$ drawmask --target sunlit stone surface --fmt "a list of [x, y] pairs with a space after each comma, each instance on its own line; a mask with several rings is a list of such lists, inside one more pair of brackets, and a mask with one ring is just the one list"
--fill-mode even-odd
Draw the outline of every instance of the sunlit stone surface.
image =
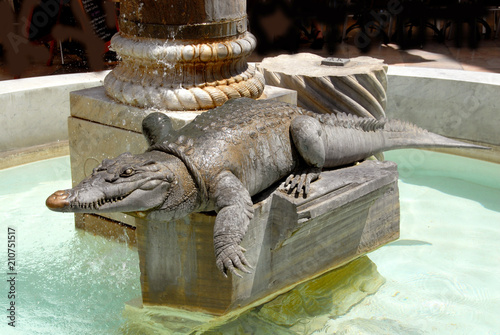
[[387, 65], [381, 60], [369, 57], [358, 57], [344, 60], [340, 59], [336, 63], [334, 58], [330, 63], [345, 64], [341, 66], [324, 65], [325, 58], [317, 55], [306, 53], [291, 55], [281, 55], [264, 59], [259, 67], [263, 73], [267, 84], [296, 90], [298, 94], [298, 105], [319, 113], [337, 113], [341, 112], [364, 117], [373, 117], [378, 119], [385, 117], [385, 111], [387, 100]]

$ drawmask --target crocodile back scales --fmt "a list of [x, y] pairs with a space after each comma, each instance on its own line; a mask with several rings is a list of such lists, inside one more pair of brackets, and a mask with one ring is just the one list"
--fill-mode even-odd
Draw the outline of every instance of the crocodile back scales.
[[243, 98], [231, 100], [222, 106], [208, 111], [198, 116], [190, 123], [177, 132], [172, 133], [165, 141], [179, 147], [193, 162], [201, 172], [209, 188], [212, 180], [223, 170], [229, 170], [244, 184], [251, 194], [255, 194], [265, 189], [292, 172], [301, 160], [293, 146], [289, 129], [291, 120], [298, 115], [315, 115], [296, 106], [274, 101], [257, 101], [250, 99]]

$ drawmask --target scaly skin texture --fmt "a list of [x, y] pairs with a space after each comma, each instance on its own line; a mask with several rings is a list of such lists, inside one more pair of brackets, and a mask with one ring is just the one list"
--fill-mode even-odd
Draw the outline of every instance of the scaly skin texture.
[[214, 246], [217, 266], [226, 276], [229, 271], [240, 276], [236, 270], [249, 273], [249, 264], [240, 245], [254, 212], [251, 197], [288, 176], [284, 187], [292, 194], [307, 196], [311, 182], [318, 178], [321, 169], [348, 165], [385, 150], [407, 147], [460, 147], [483, 148], [442, 137], [406, 123], [341, 115], [318, 115], [289, 104], [271, 101], [259, 101], [243, 98], [230, 101], [224, 105], [204, 113], [179, 131], [173, 131], [170, 119], [162, 113], [151, 113], [143, 122], [143, 132], [150, 145], [148, 151], [139, 155], [123, 154], [112, 160], [105, 160], [92, 174], [73, 189], [54, 192], [47, 200], [47, 207], [56, 211], [97, 213], [102, 212], [134, 212], [151, 220], [168, 221], [184, 217], [190, 213], [215, 210], [217, 214], [214, 230]]

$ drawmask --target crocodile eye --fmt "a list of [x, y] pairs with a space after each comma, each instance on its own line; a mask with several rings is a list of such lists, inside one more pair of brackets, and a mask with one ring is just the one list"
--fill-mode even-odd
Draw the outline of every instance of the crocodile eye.
[[128, 168], [119, 175], [122, 177], [128, 177], [134, 174], [135, 172], [136, 171], [132, 168]]

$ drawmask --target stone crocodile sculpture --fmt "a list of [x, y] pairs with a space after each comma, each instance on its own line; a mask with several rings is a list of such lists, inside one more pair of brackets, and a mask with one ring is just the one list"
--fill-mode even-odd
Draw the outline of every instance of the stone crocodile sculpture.
[[289, 176], [285, 183], [286, 190], [306, 197], [311, 182], [318, 178], [321, 169], [345, 166], [386, 150], [408, 147], [452, 147], [483, 148], [442, 137], [401, 121], [383, 121], [346, 115], [319, 115], [285, 103], [240, 98], [230, 101], [195, 118], [193, 122], [174, 132], [169, 118], [160, 112], [151, 114], [143, 120], [143, 132], [150, 146], [146, 152], [138, 155], [125, 153], [113, 159], [105, 159], [91, 174], [73, 189], [57, 191], [47, 199], [46, 204], [52, 210], [64, 212], [128, 212], [153, 220], [169, 221], [181, 218], [193, 212], [217, 211], [213, 235], [217, 267], [226, 275], [229, 271], [240, 276], [237, 270], [249, 273], [251, 267], [244, 256], [244, 251], [239, 245], [243, 238], [253, 214], [252, 196]]

